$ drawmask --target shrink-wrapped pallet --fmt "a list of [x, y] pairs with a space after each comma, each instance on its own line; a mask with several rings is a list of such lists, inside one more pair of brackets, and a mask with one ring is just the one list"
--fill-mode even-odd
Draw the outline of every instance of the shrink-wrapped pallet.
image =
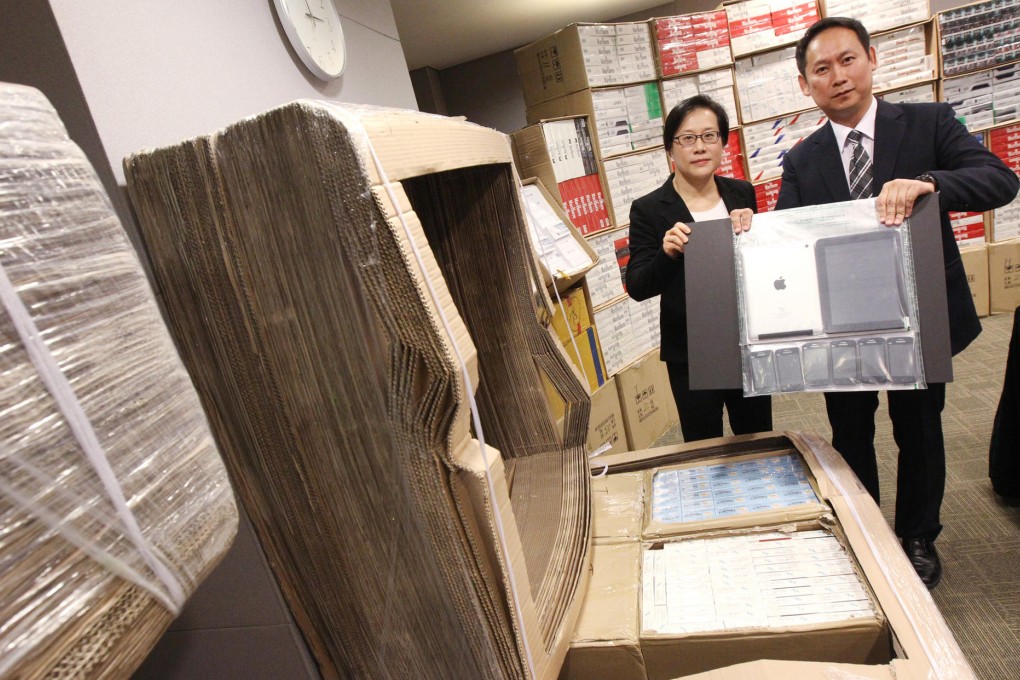
[[[230, 472], [293, 614], [325, 677], [424, 678], [555, 678], [578, 614], [589, 558], [590, 495], [585, 451], [589, 398], [552, 332], [537, 323], [537, 308], [550, 305], [530, 246], [506, 136], [462, 121], [410, 112], [300, 101], [245, 120], [209, 136], [126, 158], [128, 188], [176, 336], [214, 424]], [[568, 403], [563, 429], [557, 430], [544, 397], [542, 373]]]
[[82, 152], [70, 141], [55, 111], [36, 89], [0, 83], [0, 527], [0, 677], [127, 677], [135, 669], [194, 589], [228, 549], [237, 528], [237, 513], [228, 479], [200, 403], [163, 322], [144, 273], [98, 179]]

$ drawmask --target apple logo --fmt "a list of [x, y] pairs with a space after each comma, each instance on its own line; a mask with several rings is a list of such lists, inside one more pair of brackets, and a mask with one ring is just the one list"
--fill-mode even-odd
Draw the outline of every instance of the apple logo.
[[773, 284], [776, 290], [786, 290], [786, 283], [781, 275]]

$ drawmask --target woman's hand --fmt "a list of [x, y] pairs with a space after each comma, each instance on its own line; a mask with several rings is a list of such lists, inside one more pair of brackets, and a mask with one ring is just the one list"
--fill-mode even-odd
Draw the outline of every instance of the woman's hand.
[[685, 246], [689, 239], [688, 236], [691, 232], [690, 227], [677, 221], [672, 228], [667, 231], [663, 239], [663, 249], [667, 256], [673, 259], [678, 258], [684, 251]]
[[752, 209], [747, 208], [733, 210], [730, 215], [734, 233], [739, 234], [750, 229], [753, 213]]

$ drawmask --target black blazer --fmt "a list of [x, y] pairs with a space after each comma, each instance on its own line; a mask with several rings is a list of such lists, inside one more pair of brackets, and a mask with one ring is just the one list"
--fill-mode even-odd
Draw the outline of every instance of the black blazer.
[[[1007, 204], [1016, 196], [1020, 182], [1012, 171], [972, 135], [955, 119], [953, 109], [947, 104], [891, 104], [879, 99], [876, 119], [873, 170], [876, 193], [888, 181], [898, 178], [912, 179], [927, 172], [936, 178], [940, 189], [941, 235], [945, 265], [952, 354], [960, 353], [981, 330], [947, 211], [987, 211]], [[848, 183], [831, 124], [826, 124], [791, 150], [784, 159], [782, 181], [776, 209], [781, 209], [851, 200]]]
[[[672, 259], [663, 251], [662, 242], [666, 232], [677, 222], [692, 224], [693, 218], [688, 208], [673, 186], [671, 176], [663, 185], [632, 203], [630, 214], [629, 260], [626, 271], [627, 293], [638, 302], [660, 294], [661, 361], [688, 363], [687, 348], [687, 323], [684, 275], [684, 255]], [[728, 212], [741, 208], [757, 209], [754, 187], [745, 181], [715, 176], [717, 188]], [[696, 228], [692, 228], [692, 238], [696, 233]]]

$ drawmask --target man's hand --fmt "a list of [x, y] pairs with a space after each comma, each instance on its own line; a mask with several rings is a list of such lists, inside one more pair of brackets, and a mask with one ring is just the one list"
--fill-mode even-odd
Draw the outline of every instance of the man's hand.
[[662, 246], [665, 253], [674, 260], [684, 252], [685, 245], [689, 241], [688, 236], [691, 232], [690, 227], [678, 221], [671, 229], [667, 231], [664, 237]]
[[884, 185], [876, 201], [876, 212], [878, 220], [886, 226], [898, 226], [911, 215], [916, 199], [925, 194], [933, 193], [935, 188], [930, 182], [910, 179], [894, 179]]
[[744, 209], [737, 209], [731, 212], [730, 215], [734, 233], [739, 234], [750, 229], [753, 213], [752, 209], [746, 208]]

